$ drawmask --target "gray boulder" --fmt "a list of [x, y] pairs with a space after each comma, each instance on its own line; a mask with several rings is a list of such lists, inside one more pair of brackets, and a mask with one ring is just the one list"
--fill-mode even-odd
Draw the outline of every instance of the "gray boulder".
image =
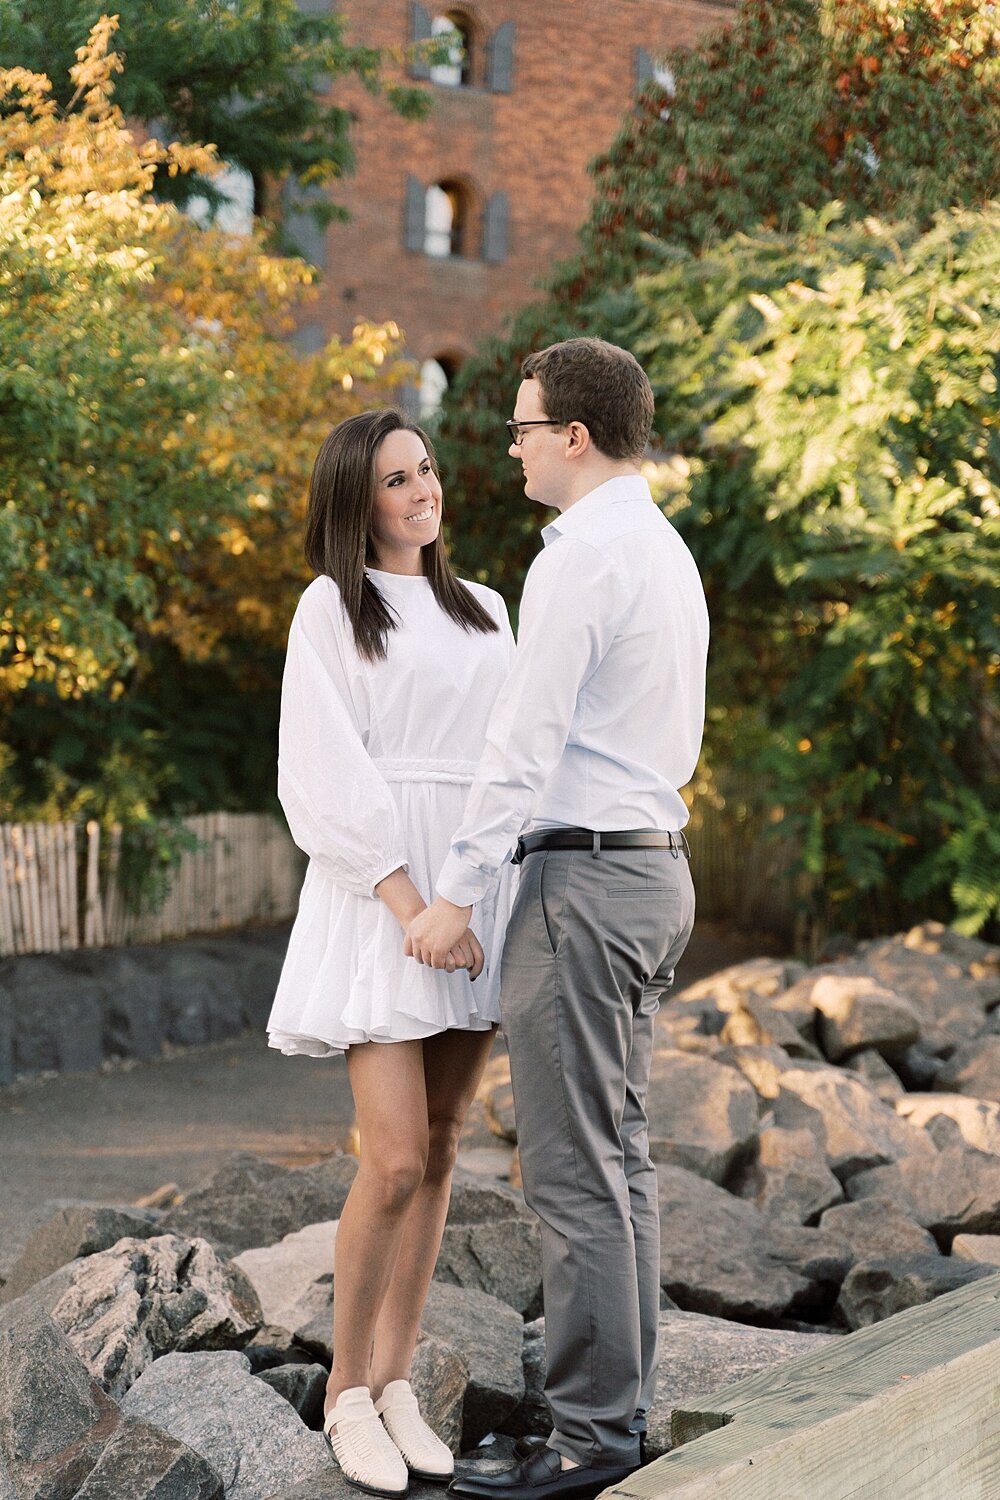
[[76, 1495], [76, 1500], [142, 1500], [223, 1500], [224, 1489], [221, 1477], [207, 1461], [178, 1439], [145, 1422], [126, 1418], [119, 1425]]
[[968, 1148], [949, 1147], [922, 1161], [912, 1158], [861, 1173], [848, 1183], [848, 1196], [854, 1200], [870, 1197], [890, 1197], [911, 1218], [931, 1232], [942, 1249], [947, 1249], [956, 1233], [992, 1234], [1000, 1232], [1000, 1159]]
[[329, 1371], [320, 1364], [291, 1363], [277, 1366], [258, 1373], [258, 1377], [285, 1399], [301, 1417], [306, 1426], [313, 1430], [322, 1431], [326, 1387]]
[[1000, 1104], [1000, 1035], [985, 1035], [959, 1046], [941, 1069], [935, 1080], [935, 1089]]
[[509, 1077], [494, 1083], [485, 1098], [485, 1113], [491, 1129], [500, 1138], [516, 1144], [517, 1140], [517, 1129], [514, 1111], [513, 1089]]
[[1000, 1235], [980, 1235], [964, 1234], [956, 1236], [952, 1244], [951, 1253], [954, 1257], [1000, 1268]]
[[685, 1168], [720, 1184], [753, 1155], [757, 1139], [759, 1120], [756, 1092], [735, 1069], [723, 1067], [706, 1058], [675, 1050], [659, 1049], [653, 1055], [646, 1105], [649, 1122], [650, 1153], [655, 1162]]
[[333, 1319], [334, 1283], [331, 1275], [317, 1279], [302, 1295], [294, 1307], [287, 1315], [292, 1327], [294, 1340], [297, 1345], [305, 1349], [316, 1359], [330, 1367], [333, 1357]]
[[309, 1431], [293, 1408], [261, 1379], [250, 1374], [246, 1358], [235, 1352], [169, 1354], [148, 1368], [127, 1393], [122, 1406], [128, 1416], [155, 1424], [199, 1453], [222, 1477], [227, 1500], [262, 1500], [316, 1471], [328, 1460], [323, 1436]]
[[667, 1167], [658, 1170], [661, 1231], [661, 1286], [683, 1310], [767, 1325], [794, 1318], [823, 1320], [831, 1309], [850, 1260], [839, 1243], [823, 1232], [768, 1219], [756, 1206], [683, 1169]]
[[526, 1208], [522, 1192], [504, 1183], [485, 1181], [474, 1173], [455, 1168], [447, 1218], [448, 1225], [491, 1223], [501, 1220], [521, 1219], [536, 1223], [535, 1216]]
[[793, 986], [805, 971], [804, 965], [792, 960], [761, 957], [723, 969], [682, 989], [673, 999], [683, 1003], [694, 1000], [710, 999], [720, 1011], [728, 1013], [738, 1009], [746, 996], [753, 994], [767, 998], [774, 998], [783, 994]]
[[824, 1210], [844, 1200], [843, 1188], [826, 1163], [825, 1154], [812, 1132], [807, 1129], [791, 1130], [773, 1126], [760, 1132], [757, 1160], [741, 1186], [741, 1196], [752, 1197], [758, 1208], [767, 1215], [801, 1224], [815, 1223]]
[[510, 1218], [489, 1222], [446, 1225], [434, 1273], [435, 1279], [444, 1283], [479, 1290], [507, 1304], [523, 1317], [536, 1317], [540, 1313], [542, 1292], [540, 1234], [537, 1223], [523, 1218]]
[[824, 1149], [830, 1170], [844, 1183], [859, 1172], [903, 1158], [916, 1157], [927, 1162], [937, 1151], [925, 1133], [910, 1126], [872, 1092], [859, 1078], [832, 1067], [806, 1068], [799, 1064], [782, 1075], [780, 1093], [774, 1104], [775, 1123], [794, 1129], [804, 1126], [813, 1130]]
[[963, 936], [938, 921], [927, 921], [913, 927], [907, 932], [894, 940], [910, 951], [921, 953], [943, 954], [957, 961], [966, 973], [975, 978], [984, 978], [1000, 975], [1000, 947], [975, 937]]
[[848, 1247], [855, 1263], [875, 1256], [885, 1256], [901, 1254], [934, 1255], [938, 1253], [937, 1243], [932, 1235], [906, 1214], [893, 1199], [878, 1196], [833, 1206], [822, 1215], [819, 1226]]
[[907, 935], [899, 935], [864, 945], [856, 959], [849, 961], [848, 970], [867, 974], [896, 993], [907, 998], [920, 1016], [922, 1036], [930, 1043], [957, 1044], [975, 1035], [982, 1028], [985, 1011], [1000, 1002], [1000, 975], [994, 973], [987, 977], [972, 977], [966, 963], [946, 952], [922, 952], [907, 946]]
[[820, 1053], [816, 1046], [806, 1039], [792, 1017], [775, 1002], [756, 994], [748, 994], [743, 997], [740, 1005], [729, 1014], [722, 1029], [721, 1038], [725, 1044], [737, 1046], [779, 1046], [791, 1056], [819, 1060]]
[[5, 1313], [0, 1333], [0, 1453], [17, 1500], [73, 1500], [121, 1421], [120, 1411], [94, 1381], [64, 1334], [39, 1308], [14, 1303]]
[[179, 1207], [168, 1212], [161, 1227], [174, 1233], [204, 1237], [235, 1253], [275, 1243], [287, 1235], [310, 1224], [339, 1219], [358, 1165], [355, 1157], [337, 1154], [307, 1167], [288, 1169], [245, 1152], [230, 1157], [202, 1186], [189, 1193]]
[[815, 1351], [835, 1337], [827, 1334], [758, 1328], [689, 1312], [673, 1311], [660, 1314], [660, 1356], [655, 1401], [649, 1412], [646, 1445], [647, 1461], [660, 1456], [671, 1448], [670, 1423], [672, 1410], [763, 1370], [774, 1368], [797, 1356]]
[[148, 946], [140, 951], [143, 969], [158, 991], [163, 1030], [167, 1041], [176, 1045], [193, 1046], [221, 1040], [238, 1034], [244, 1027], [242, 1008], [235, 990], [230, 960], [198, 950], [191, 943]]
[[175, 1350], [230, 1349], [246, 1343], [263, 1321], [254, 1289], [238, 1269], [220, 1260], [207, 1242], [167, 1235], [145, 1240], [124, 1239], [108, 1250], [74, 1262], [37, 1284], [23, 1297], [8, 1305], [9, 1313], [31, 1304], [48, 1313], [78, 1352], [91, 1375], [115, 1398], [120, 1399], [140, 1374], [159, 1356]]
[[155, 1215], [121, 1208], [82, 1204], [60, 1209], [34, 1232], [11, 1270], [8, 1280], [0, 1291], [0, 1304], [14, 1300], [40, 1281], [72, 1260], [108, 1249], [122, 1238], [148, 1238], [159, 1233]]
[[10, 960], [3, 967], [3, 982], [11, 997], [13, 1067], [15, 1073], [28, 1074], [50, 1071], [87, 1071], [97, 1069], [103, 1060], [103, 1012], [101, 987], [95, 980], [71, 973], [56, 957], [34, 955]]
[[837, 1312], [850, 1330], [867, 1327], [908, 1308], [925, 1303], [977, 1280], [998, 1274], [996, 1268], [941, 1255], [909, 1256], [872, 1257], [857, 1263], [845, 1278], [837, 1305]]
[[780, 1094], [780, 1079], [782, 1074], [794, 1065], [792, 1058], [783, 1048], [772, 1045], [728, 1045], [719, 1049], [714, 1055], [713, 1062], [737, 1069], [754, 1087], [763, 1108]]
[[439, 1437], [456, 1454], [461, 1450], [464, 1405], [469, 1376], [469, 1367], [464, 1357], [450, 1344], [421, 1331], [418, 1339], [410, 1374], [410, 1383], [424, 1418]]
[[552, 1419], [544, 1394], [546, 1366], [545, 1361], [545, 1319], [541, 1317], [525, 1324], [522, 1356], [524, 1372], [524, 1396], [521, 1402], [503, 1423], [502, 1431], [515, 1437], [532, 1436], [547, 1437], [552, 1429]]
[[926, 1129], [940, 1150], [948, 1146], [968, 1146], [987, 1153], [1000, 1156], [1000, 1105], [989, 1100], [968, 1097], [964, 1095], [931, 1092], [920, 1094], [906, 1094], [897, 1100], [895, 1106], [897, 1113], [912, 1125]]
[[918, 1040], [920, 1033], [920, 1017], [910, 1001], [866, 975], [829, 974], [820, 977], [813, 986], [811, 999], [819, 1014], [818, 1033], [822, 1050], [831, 1061], [837, 1062], [855, 1052], [869, 1048], [887, 1056], [896, 1055]]
[[421, 1325], [425, 1332], [454, 1350], [468, 1366], [469, 1376], [463, 1411], [462, 1448], [472, 1447], [486, 1434], [499, 1428], [519, 1404], [524, 1397], [524, 1374], [522, 1360], [523, 1320], [509, 1306], [478, 1291], [432, 1281]]
[[882, 1101], [892, 1106], [905, 1092], [899, 1075], [880, 1054], [872, 1048], [866, 1048], [852, 1054], [847, 1065], [850, 1071], [858, 1074]]
[[233, 1257], [232, 1263], [241, 1269], [257, 1292], [265, 1321], [280, 1326], [287, 1326], [288, 1315], [304, 1292], [318, 1279], [332, 1274], [337, 1226], [337, 1219], [308, 1225], [285, 1236], [275, 1244], [244, 1251]]

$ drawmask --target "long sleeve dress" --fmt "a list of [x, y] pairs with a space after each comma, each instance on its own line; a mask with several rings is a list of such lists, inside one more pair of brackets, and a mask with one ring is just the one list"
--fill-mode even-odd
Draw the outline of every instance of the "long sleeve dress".
[[360, 1042], [417, 1039], [448, 1029], [485, 1030], [499, 1021], [499, 957], [510, 899], [511, 867], [507, 867], [474, 910], [470, 925], [483, 946], [487, 967], [473, 984], [464, 970], [451, 974], [422, 965], [403, 955], [401, 926], [373, 891], [378, 882], [401, 865], [428, 902], [461, 818], [493, 704], [513, 659], [514, 644], [503, 599], [480, 584], [464, 583], [501, 627], [494, 633], [466, 630], [440, 608], [426, 579], [368, 570], [399, 624], [389, 633], [386, 659], [369, 663], [358, 654], [336, 582], [322, 575], [305, 588], [291, 625], [282, 690], [277, 791], [294, 840], [310, 858], [268, 1027], [269, 1045], [287, 1054], [335, 1055]]

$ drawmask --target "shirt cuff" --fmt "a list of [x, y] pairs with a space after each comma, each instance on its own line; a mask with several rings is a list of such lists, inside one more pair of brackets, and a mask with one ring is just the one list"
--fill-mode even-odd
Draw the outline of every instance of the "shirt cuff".
[[452, 852], [446, 858], [436, 884], [437, 893], [457, 906], [465, 907], [477, 904], [489, 890], [492, 880], [477, 867], [471, 867]]

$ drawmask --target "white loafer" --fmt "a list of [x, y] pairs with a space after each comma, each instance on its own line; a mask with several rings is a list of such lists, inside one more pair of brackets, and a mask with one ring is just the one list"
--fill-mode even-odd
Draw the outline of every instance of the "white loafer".
[[388, 1435], [404, 1460], [407, 1468], [414, 1477], [432, 1481], [446, 1481], [452, 1479], [454, 1472], [454, 1458], [448, 1447], [432, 1430], [420, 1414], [418, 1403], [407, 1380], [396, 1380], [387, 1384], [375, 1408], [381, 1417]]
[[348, 1483], [370, 1494], [399, 1500], [407, 1494], [409, 1477], [406, 1464], [379, 1418], [367, 1386], [345, 1389], [324, 1420], [324, 1435]]

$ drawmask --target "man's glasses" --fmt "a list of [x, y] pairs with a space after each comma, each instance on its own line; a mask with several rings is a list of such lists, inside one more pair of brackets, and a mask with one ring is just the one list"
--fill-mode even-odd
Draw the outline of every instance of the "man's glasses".
[[547, 419], [546, 420], [524, 421], [507, 420], [505, 425], [510, 436], [511, 443], [517, 447], [521, 444], [523, 430], [531, 427], [544, 425], [561, 426], [566, 424]]

